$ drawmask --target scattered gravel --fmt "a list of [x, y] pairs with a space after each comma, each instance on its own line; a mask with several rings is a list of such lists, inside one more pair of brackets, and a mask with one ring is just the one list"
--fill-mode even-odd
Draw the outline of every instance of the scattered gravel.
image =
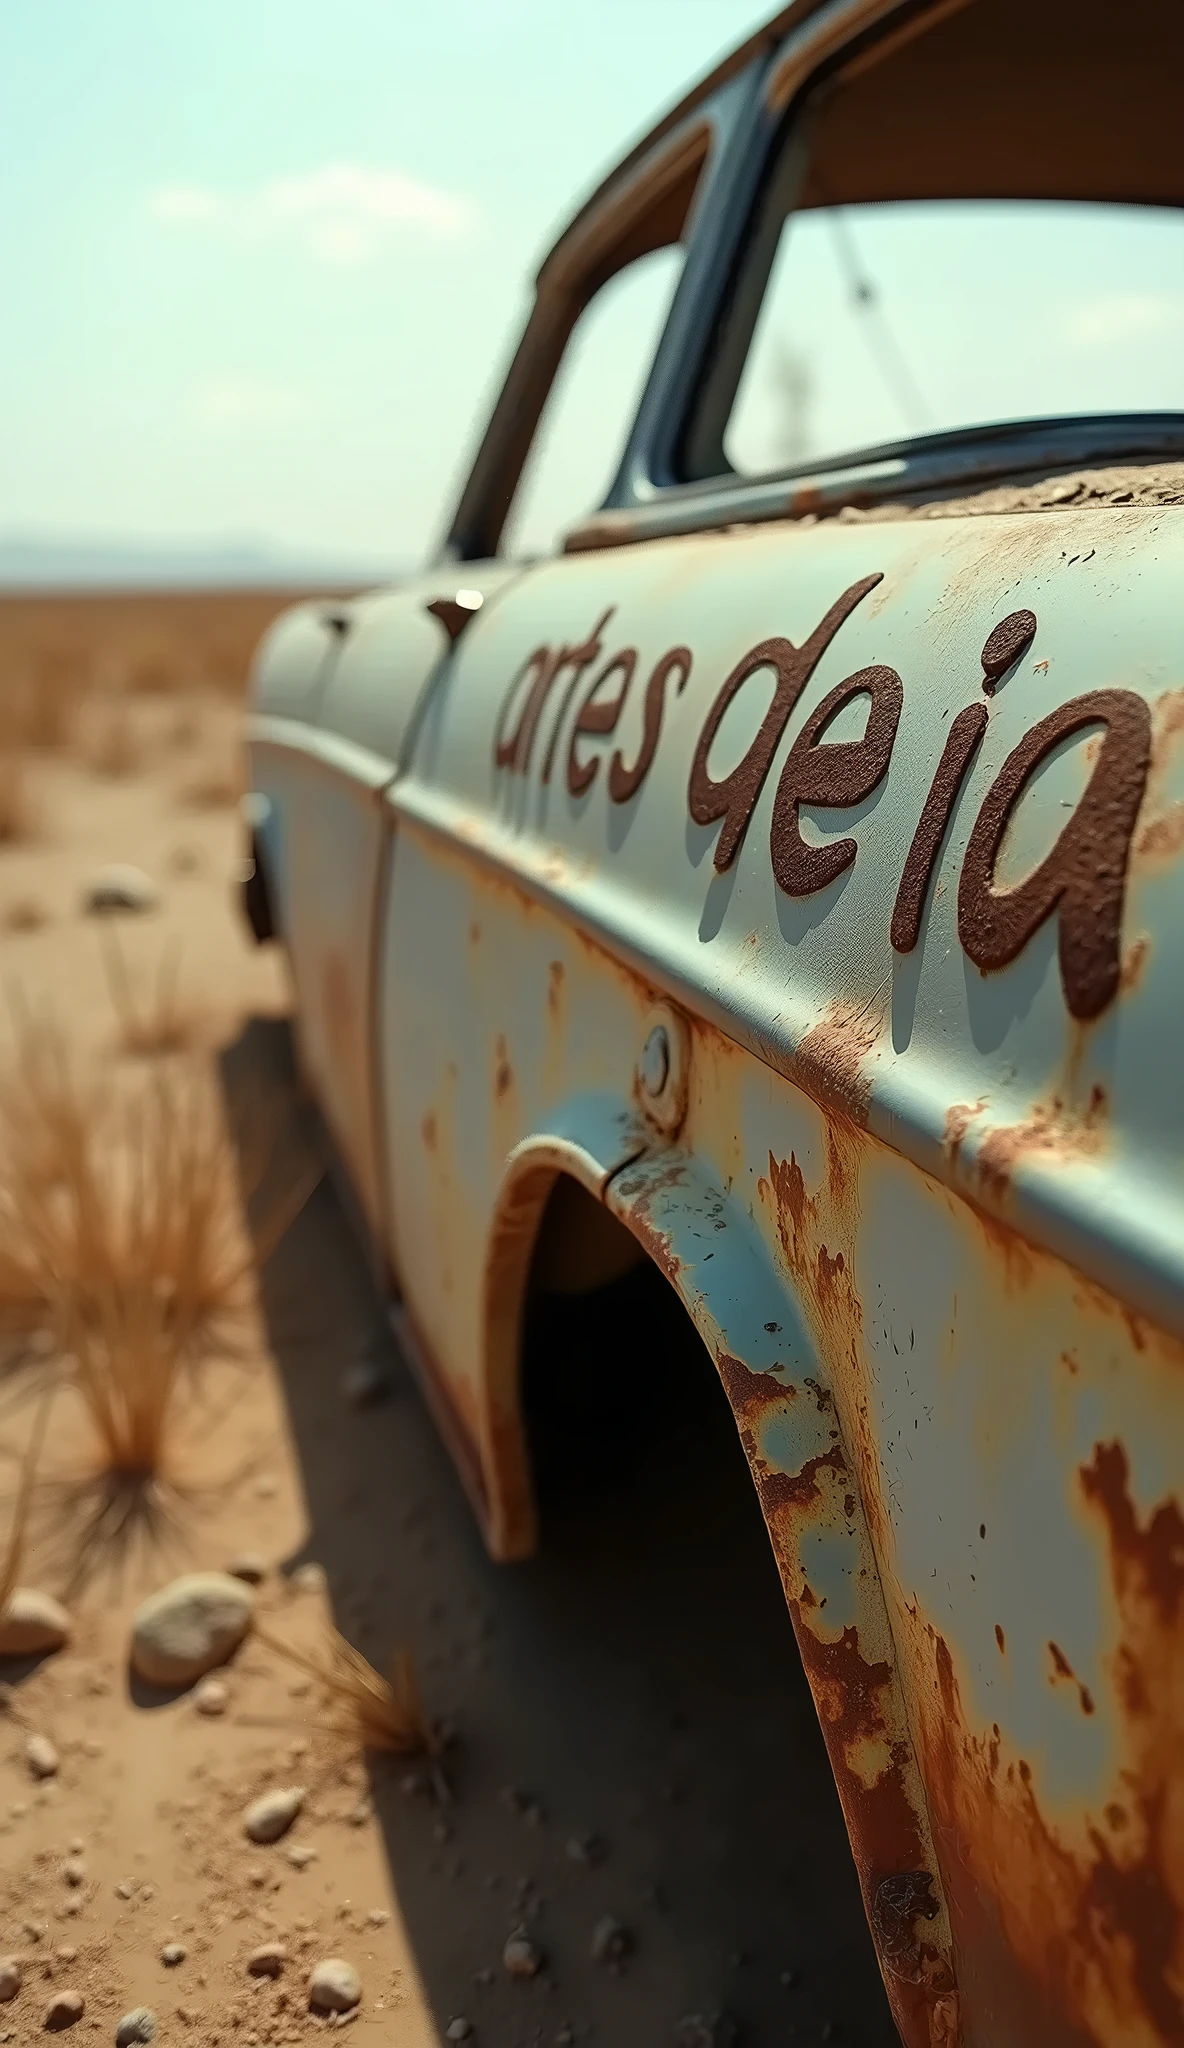
[[141, 2007], [129, 2011], [118, 2023], [115, 2033], [116, 2048], [137, 2048], [137, 2044], [151, 2043], [155, 2037], [157, 2022], [155, 2013], [149, 2008]]
[[18, 1958], [10, 1956], [0, 1959], [0, 2002], [8, 2002], [15, 1998], [21, 1989], [22, 1979], [21, 1965]]
[[46, 1654], [62, 1649], [69, 1641], [72, 1624], [67, 1610], [51, 1596], [35, 1589], [18, 1587], [12, 1591], [0, 1614], [0, 1656], [22, 1657]]
[[258, 1844], [271, 1844], [280, 1839], [289, 1829], [301, 1811], [306, 1797], [305, 1787], [294, 1786], [265, 1793], [247, 1808], [243, 1816], [244, 1831], [249, 1839]]
[[317, 2011], [342, 2013], [354, 2010], [361, 2000], [362, 1988], [360, 1977], [351, 1964], [339, 1958], [327, 1958], [317, 1963], [310, 1972], [308, 1984], [310, 2006]]
[[58, 1753], [52, 1742], [42, 1734], [34, 1734], [28, 1737], [25, 1748], [26, 1760], [32, 1775], [38, 1779], [46, 1779], [56, 1776], [60, 1765]]
[[170, 1688], [185, 1687], [228, 1659], [251, 1627], [253, 1608], [251, 1593], [242, 1581], [222, 1573], [192, 1573], [179, 1578], [144, 1601], [133, 1619], [131, 1661], [139, 1676], [152, 1685]]
[[62, 1989], [52, 1997], [47, 2007], [44, 2020], [44, 2028], [49, 2031], [62, 2031], [72, 2026], [81, 2019], [85, 2010], [85, 2001], [79, 1991], [72, 1989]]
[[676, 2048], [736, 2048], [739, 2037], [735, 2022], [726, 2014], [718, 2011], [709, 2015], [693, 2014], [685, 2016], [679, 2021], [675, 2031]]
[[529, 1937], [524, 1928], [518, 1928], [508, 1937], [503, 1950], [503, 1966], [511, 1976], [530, 1978], [536, 1976], [542, 1967], [543, 1959], [541, 1952]]

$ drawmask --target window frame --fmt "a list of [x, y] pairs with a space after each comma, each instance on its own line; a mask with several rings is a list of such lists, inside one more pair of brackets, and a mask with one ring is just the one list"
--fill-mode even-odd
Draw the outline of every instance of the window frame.
[[[1073, 466], [1184, 453], [1184, 424], [1179, 413], [1065, 417], [966, 427], [896, 440], [752, 478], [734, 471], [723, 452], [723, 435], [759, 314], [784, 212], [779, 171], [793, 184], [796, 136], [804, 162], [812, 95], [823, 82], [935, 24], [971, 0], [797, 0], [740, 49], [612, 173], [560, 239], [539, 272], [535, 301], [442, 551], [444, 561], [493, 557], [572, 330], [596, 292], [635, 257], [680, 239], [687, 256], [615, 478], [601, 507], [565, 534], [564, 553], [713, 527], [819, 513], [913, 495], [964, 492], [1007, 477]], [[680, 235], [647, 240], [646, 224], [676, 184], [696, 148], [703, 161]], [[769, 245], [755, 269], [750, 258], [763, 229]]]

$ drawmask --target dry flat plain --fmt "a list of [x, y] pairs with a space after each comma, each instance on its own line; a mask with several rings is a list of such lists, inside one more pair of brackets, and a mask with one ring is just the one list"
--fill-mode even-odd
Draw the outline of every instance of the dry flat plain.
[[[148, 2007], [161, 2045], [297, 2042], [337, 2024], [395, 2048], [466, 2039], [476, 2048], [715, 2048], [845, 2040], [876, 2048], [891, 2041], [828, 1771], [748, 1477], [714, 1377], [663, 1296], [607, 1304], [571, 1332], [535, 1330], [536, 1370], [564, 1345], [605, 1394], [602, 1414], [539, 1401], [535, 1438], [546, 1541], [536, 1563], [499, 1570], [486, 1560], [453, 1476], [388, 1336], [366, 1263], [337, 1201], [318, 1124], [295, 1079], [286, 966], [279, 946], [254, 947], [239, 914], [242, 686], [251, 645], [283, 598], [249, 595], [0, 600], [0, 1608], [14, 1582], [65, 1604], [69, 1640], [53, 1655], [0, 1658], [0, 2042], [42, 2041], [48, 2026], [112, 2043], [125, 2016]], [[152, 1687], [129, 1666], [130, 1621], [141, 1600], [183, 1572], [236, 1567], [253, 1581], [254, 1626], [209, 1689]], [[357, 1971], [362, 1999], [338, 2017], [309, 2007], [309, 1971], [332, 1957]], [[86, 896], [112, 862], [142, 871], [144, 908], [89, 915]], [[274, 1843], [248, 1840], [243, 1814], [265, 1792], [302, 1789], [299, 1814]], [[652, 1403], [613, 1338], [623, 1324], [649, 1331]], [[382, 1681], [400, 1647], [410, 1652], [423, 1706]], [[632, 1372], [627, 1435], [614, 1405], [616, 1371]]]

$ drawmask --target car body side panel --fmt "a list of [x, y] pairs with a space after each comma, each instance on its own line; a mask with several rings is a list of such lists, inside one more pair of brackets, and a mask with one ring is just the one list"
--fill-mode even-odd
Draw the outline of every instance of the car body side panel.
[[[1108, 514], [1074, 522], [999, 519], [706, 538], [542, 568], [475, 633], [429, 703], [409, 773], [385, 793], [400, 830], [382, 931], [384, 1139], [400, 1178], [390, 1241], [418, 1332], [473, 1447], [493, 1536], [525, 1528], [498, 1246], [523, 1284], [522, 1241], [563, 1150], [665, 1267], [713, 1349], [746, 1445], [842, 1793], [886, 1983], [909, 2048], [1172, 2043], [1184, 2038], [1184, 1848], [1173, 1789], [1184, 1653], [1181, 1315], [1180, 1094], [1172, 1079], [1184, 912], [1173, 875], [1181, 775], [1174, 748], [1184, 664], [1175, 600], [1183, 529], [1170, 515]], [[1070, 1015], [1053, 914], [999, 971], [984, 973], [966, 956], [956, 906], [967, 844], [992, 784], [1034, 723], [1085, 691], [1125, 690], [1150, 705], [1151, 763], [1130, 845], [1118, 991], [1093, 1020]], [[836, 597], [878, 566], [882, 579], [851, 610], [787, 719], [734, 866], [713, 870], [714, 827], [688, 820], [690, 764], [713, 701], [744, 651], [779, 634], [800, 645]], [[810, 898], [782, 892], [771, 875], [773, 795], [797, 736], [826, 692], [872, 665], [902, 677], [903, 709], [886, 776], [856, 804], [810, 809], [802, 841], [823, 848], [842, 832], [858, 849], [838, 883]], [[988, 728], [941, 842], [914, 952], [894, 952], [888, 934], [902, 872], [952, 719], [981, 700]], [[1048, 856], [1099, 757], [1100, 730], [1054, 750], [1031, 782], [999, 859], [1008, 888]], [[648, 1128], [635, 1074], [655, 997], [684, 1005], [691, 1039], [690, 1103], [674, 1138]], [[682, 691], [672, 668], [647, 775], [619, 802], [606, 791], [615, 750], [626, 784], [644, 747], [642, 682], [673, 647], [692, 654]], [[605, 663], [633, 646], [639, 687], [614, 729], [581, 718]], [[1031, 608], [1038, 637], [988, 694], [979, 652], [999, 619]], [[708, 755], [720, 782], [750, 750], [771, 697], [767, 683]], [[594, 636], [602, 651], [572, 686], [539, 689], [538, 646], [581, 646]], [[924, 1784], [884, 1831], [875, 1810], [892, 1786]], [[742, 1311], [768, 1285], [781, 1306], [758, 1320]]]

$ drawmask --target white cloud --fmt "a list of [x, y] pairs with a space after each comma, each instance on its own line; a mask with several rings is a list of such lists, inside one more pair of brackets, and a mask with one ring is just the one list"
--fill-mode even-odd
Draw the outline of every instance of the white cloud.
[[191, 392], [191, 412], [201, 424], [216, 427], [248, 427], [289, 425], [312, 416], [314, 408], [307, 394], [295, 386], [270, 381], [235, 372], [227, 372], [201, 380]]
[[1184, 299], [1176, 295], [1153, 292], [1127, 292], [1110, 294], [1084, 303], [1069, 316], [1068, 329], [1071, 340], [1089, 346], [1111, 346], [1154, 338], [1184, 335]]
[[304, 173], [274, 178], [251, 190], [233, 195], [202, 186], [178, 185], [159, 188], [150, 199], [150, 211], [164, 224], [210, 228], [244, 241], [284, 238], [295, 241], [315, 257], [328, 263], [349, 264], [367, 261], [390, 236], [408, 231], [450, 239], [466, 233], [475, 218], [473, 206], [465, 199], [412, 178], [400, 171], [340, 162]]

